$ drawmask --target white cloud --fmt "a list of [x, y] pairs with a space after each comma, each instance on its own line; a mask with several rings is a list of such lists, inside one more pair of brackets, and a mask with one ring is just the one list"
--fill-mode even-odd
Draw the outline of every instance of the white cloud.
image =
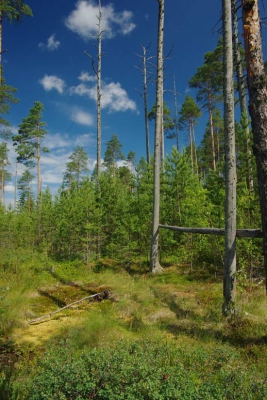
[[95, 134], [90, 133], [92, 134], [86, 134], [80, 135], [76, 138], [75, 142], [75, 146], [88, 147], [92, 147], [96, 144], [95, 135]]
[[41, 42], [38, 45], [39, 48], [43, 50], [53, 51], [57, 49], [60, 45], [60, 41], [59, 41], [55, 39], [55, 35], [53, 34], [47, 39], [47, 43], [46, 44]]
[[14, 185], [10, 184], [6, 184], [8, 185], [5, 185], [5, 190], [4, 188], [5, 192], [9, 193], [13, 193], [15, 192], [15, 188]]
[[83, 82], [95, 82], [97, 78], [96, 77], [95, 75], [90, 75], [88, 72], [82, 71], [79, 77], [77, 78]]
[[[129, 110], [133, 111], [137, 111], [137, 107], [135, 102], [130, 99], [125, 89], [122, 88], [120, 83], [113, 82], [106, 84], [102, 81], [101, 96], [101, 106], [103, 109], [107, 109], [111, 112], [121, 112]], [[75, 94], [82, 96], [86, 95], [91, 99], [96, 101], [97, 95], [97, 89], [95, 84], [93, 87], [88, 87], [84, 82], [78, 85], [70, 88], [70, 93]]]
[[53, 75], [45, 75], [39, 82], [43, 87], [45, 91], [50, 91], [54, 89], [58, 91], [61, 95], [64, 92], [65, 84], [64, 80]]
[[76, 94], [80, 96], [87, 95], [90, 97], [90, 89], [85, 85], [87, 84], [82, 83], [76, 86], [70, 87], [70, 93], [72, 94]]
[[124, 111], [129, 110], [136, 111], [137, 107], [135, 102], [129, 98], [127, 92], [121, 87], [120, 83], [110, 82], [112, 83], [106, 84], [108, 85], [103, 85], [101, 101], [103, 108], [109, 108], [110, 111]]
[[81, 125], [92, 126], [94, 125], [94, 119], [92, 115], [78, 108], [74, 107], [73, 108], [71, 114], [71, 119], [75, 122]]
[[57, 133], [52, 135], [50, 134], [46, 135], [44, 139], [43, 138], [43, 143], [44, 147], [47, 147], [50, 151], [54, 150], [53, 151], [60, 149], [65, 149], [73, 145], [72, 141], [67, 134], [66, 134]]
[[[99, 8], [97, 3], [92, 0], [79, 0], [76, 4], [76, 8], [70, 14], [65, 21], [66, 26], [71, 30], [75, 32], [85, 40], [97, 35], [98, 33], [98, 22]], [[112, 38], [119, 34], [127, 35], [135, 28], [135, 24], [132, 22], [133, 14], [131, 11], [115, 12], [114, 8], [112, 4], [109, 4], [101, 7], [102, 17], [101, 25], [103, 32], [103, 38]]]

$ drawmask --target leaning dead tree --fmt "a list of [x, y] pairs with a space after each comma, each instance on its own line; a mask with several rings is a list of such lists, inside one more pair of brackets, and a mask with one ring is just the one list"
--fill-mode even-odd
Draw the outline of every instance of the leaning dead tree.
[[163, 111], [163, 95], [162, 97], [163, 89], [163, 49], [164, 27], [164, 0], [158, 0], [159, 7], [158, 16], [158, 34], [157, 57], [157, 72], [156, 95], [156, 115], [154, 147], [154, 169], [153, 192], [153, 210], [152, 233], [151, 243], [150, 262], [150, 269], [152, 273], [157, 273], [163, 270], [159, 262], [159, 224], [160, 202], [160, 162], [161, 148]]
[[[262, 43], [258, 2], [257, 0], [242, 0], [242, 9], [243, 25], [245, 48], [249, 97], [249, 110], [251, 118], [252, 130], [254, 146], [254, 152], [256, 160], [259, 191], [262, 222], [264, 263], [265, 271], [267, 277], [267, 190], [267, 77], [264, 70], [263, 54], [262, 49]], [[266, 280], [266, 294], [267, 292], [267, 278]]]

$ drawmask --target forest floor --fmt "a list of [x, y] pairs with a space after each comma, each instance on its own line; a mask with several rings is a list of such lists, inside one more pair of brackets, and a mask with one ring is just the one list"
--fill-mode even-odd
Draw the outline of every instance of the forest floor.
[[[267, 303], [263, 283], [253, 283], [245, 281], [239, 283], [236, 313], [226, 318], [222, 315], [222, 279], [218, 274], [213, 275], [203, 268], [189, 270], [187, 266], [175, 265], [165, 268], [164, 273], [157, 275], [113, 268], [104, 268], [98, 273], [87, 267], [75, 267], [68, 265], [57, 266], [56, 273], [46, 272], [35, 281], [32, 279], [31, 284], [26, 284], [29, 280], [27, 273], [18, 277], [3, 275], [0, 287], [8, 288], [2, 297], [3, 302], [1, 318], [2, 338], [1, 344], [0, 367], [5, 367], [15, 362], [20, 364], [27, 363], [27, 357], [38, 359], [46, 350], [59, 341], [68, 340], [75, 349], [87, 348], [91, 349], [114, 344], [119, 341], [132, 341], [140, 339], [159, 340], [172, 343], [176, 346], [186, 346], [204, 351], [210, 351], [217, 347], [222, 350], [232, 348], [238, 353], [237, 368], [240, 363], [257, 369], [259, 374], [265, 373], [267, 366], [267, 317], [266, 313]], [[109, 290], [110, 295], [108, 299], [88, 298], [87, 297]], [[54, 314], [58, 310], [83, 298], [87, 299], [81, 302]], [[47, 316], [41, 320], [33, 321], [43, 316]]]

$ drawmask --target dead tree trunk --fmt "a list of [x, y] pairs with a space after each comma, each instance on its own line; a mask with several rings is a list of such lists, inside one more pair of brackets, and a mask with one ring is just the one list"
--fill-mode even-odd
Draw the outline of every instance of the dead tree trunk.
[[226, 196], [225, 219], [225, 260], [224, 283], [223, 291], [224, 295], [223, 313], [226, 314], [232, 309], [236, 294], [236, 279], [235, 275], [236, 271], [236, 169], [235, 146], [235, 132], [234, 109], [234, 96], [233, 73], [233, 59], [232, 36], [232, 25], [231, 0], [223, 0], [223, 28], [224, 50], [224, 119], [225, 141], [226, 181]]
[[101, 25], [102, 18], [101, 5], [101, 1], [99, 0], [99, 7], [98, 26], [99, 30], [98, 31], [98, 54], [97, 75], [97, 129], [97, 173], [98, 179], [99, 179], [101, 171], [101, 72], [102, 50], [102, 33], [103, 33]]
[[158, 35], [157, 58], [157, 73], [156, 106], [155, 140], [154, 141], [154, 180], [153, 203], [153, 212], [152, 235], [151, 243], [150, 264], [151, 273], [157, 273], [163, 270], [159, 262], [159, 224], [160, 202], [160, 160], [161, 150], [162, 128], [162, 124], [163, 106], [162, 102], [163, 84], [163, 54], [164, 20], [164, 0], [158, 0], [159, 7], [158, 18]]
[[[265, 271], [267, 277], [267, 190], [267, 77], [264, 70], [264, 66], [262, 48], [258, 2], [257, 0], [242, 0], [242, 8], [243, 24], [245, 47], [247, 71], [249, 95], [249, 110], [251, 118], [254, 147], [254, 152], [256, 160], [258, 181], [262, 222], [264, 263]], [[267, 292], [267, 278], [266, 280], [266, 294]]]
[[139, 66], [134, 66], [141, 71], [143, 76], [143, 92], [138, 91], [143, 98], [144, 102], [144, 108], [145, 128], [146, 150], [146, 157], [148, 165], [150, 162], [150, 147], [149, 134], [148, 113], [148, 99], [147, 101], [148, 95], [147, 91], [148, 85], [148, 61], [153, 57], [147, 57], [148, 50], [150, 45], [146, 46], [148, 47], [141, 46], [143, 51], [143, 55], [141, 56], [137, 54], [137, 56], [141, 58], [142, 60], [142, 70]]
[[175, 116], [175, 128], [176, 146], [178, 153], [179, 151], [179, 140], [178, 123], [178, 103], [177, 96], [176, 85], [175, 74], [173, 77], [174, 89], [173, 94], [174, 92], [174, 98]]

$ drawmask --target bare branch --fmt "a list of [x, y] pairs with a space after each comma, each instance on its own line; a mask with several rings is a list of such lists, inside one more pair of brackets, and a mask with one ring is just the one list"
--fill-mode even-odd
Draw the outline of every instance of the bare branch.
[[91, 56], [85, 49], [84, 54], [84, 55], [88, 56], [90, 59], [91, 57], [92, 63], [91, 62], [92, 68], [95, 74], [97, 75], [97, 70], [96, 70], [94, 65], [95, 61], [93, 57], [92, 58], [92, 54]]

